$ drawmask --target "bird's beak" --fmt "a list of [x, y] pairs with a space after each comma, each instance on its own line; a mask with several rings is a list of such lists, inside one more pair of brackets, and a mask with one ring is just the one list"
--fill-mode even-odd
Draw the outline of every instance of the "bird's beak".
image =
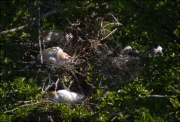
[[74, 58], [72, 56], [68, 56], [69, 60], [70, 59]]

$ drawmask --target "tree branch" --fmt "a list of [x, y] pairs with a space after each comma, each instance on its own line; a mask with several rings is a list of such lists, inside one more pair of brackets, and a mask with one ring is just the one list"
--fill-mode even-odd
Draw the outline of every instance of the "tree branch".
[[[122, 26], [122, 23], [119, 22], [117, 18], [115, 18], [113, 14], [110, 14], [114, 19], [116, 22], [117, 23], [110, 23], [106, 25], [102, 28], [106, 28], [104, 27], [109, 25], [109, 24], [113, 24], [117, 26]], [[105, 40], [107, 38], [114, 33], [116, 33], [114, 32], [118, 29], [116, 28], [107, 35], [101, 39], [99, 40], [101, 41]]]
[[11, 110], [6, 111], [4, 112], [5, 114], [8, 113], [12, 113], [18, 109], [19, 108], [21, 108], [29, 105], [33, 105], [41, 103], [42, 102], [37, 102], [35, 103], [29, 104], [25, 104], [15, 108]]
[[144, 97], [153, 98], [151, 97], [158, 98], [166, 98], [170, 100], [174, 100], [166, 95], [147, 95], [145, 96], [141, 96], [139, 97]]
[[[37, 19], [33, 21], [32, 21], [29, 23], [19, 27], [12, 29], [0, 32], [0, 36], [2, 34], [10, 33], [11, 32], [15, 32], [21, 30], [22, 30], [27, 27], [31, 26], [38, 21]], [[42, 15], [40, 18], [41, 19], [42, 19], [48, 16], [56, 13], [62, 11], [60, 10], [53, 10], [49, 12], [47, 12], [47, 13]]]

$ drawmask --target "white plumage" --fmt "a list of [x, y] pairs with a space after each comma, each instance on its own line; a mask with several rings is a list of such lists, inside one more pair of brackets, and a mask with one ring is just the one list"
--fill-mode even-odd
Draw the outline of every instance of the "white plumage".
[[[63, 52], [63, 50], [61, 48], [57, 47], [51, 47], [53, 48], [48, 48], [42, 51], [42, 55], [43, 59], [44, 62], [53, 63], [58, 63], [67, 59], [70, 59], [74, 57], [69, 56], [67, 53]], [[37, 59], [41, 60], [41, 56], [40, 53], [37, 57]]]
[[51, 91], [49, 94], [49, 96], [53, 101], [58, 102], [73, 102], [81, 100], [84, 98], [84, 94], [74, 93], [76, 92], [71, 92], [67, 90], [58, 90], [57, 92], [55, 91]]
[[148, 56], [153, 57], [157, 55], [158, 54], [163, 55], [162, 50], [163, 48], [160, 46], [156, 47], [158, 48], [154, 48], [147, 52]]
[[61, 30], [47, 30], [49, 31], [45, 31], [41, 32], [41, 35], [46, 43], [48, 43], [53, 41], [62, 42], [65, 38], [66, 42], [69, 41], [71, 41], [73, 39], [73, 35], [70, 33], [68, 34]]
[[162, 47], [160, 46], [158, 46], [155, 50], [160, 53], [162, 53]]
[[121, 52], [122, 55], [127, 55], [131, 52], [133, 52], [133, 50], [131, 46], [126, 46]]

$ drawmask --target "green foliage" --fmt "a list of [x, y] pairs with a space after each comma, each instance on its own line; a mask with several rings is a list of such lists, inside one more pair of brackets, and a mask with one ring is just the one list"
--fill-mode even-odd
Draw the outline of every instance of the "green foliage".
[[[114, 86], [109, 86], [112, 81], [108, 81], [99, 74], [99, 77], [94, 78], [92, 72], [95, 67], [91, 64], [89, 64], [87, 74], [85, 77], [87, 83], [92, 83], [92, 79], [96, 79], [96, 83], [101, 81], [104, 85], [109, 87], [109, 89], [104, 89], [96, 88], [97, 93], [87, 97], [89, 101], [86, 101], [80, 105], [75, 104], [57, 103], [46, 103], [41, 97], [39, 84], [42, 85], [40, 81], [34, 79], [35, 75], [26, 75], [29, 73], [23, 73], [16, 71], [24, 67], [23, 61], [29, 53], [27, 50], [18, 49], [11, 44], [25, 42], [29, 43], [29, 40], [34, 43], [37, 35], [37, 22], [32, 26], [17, 32], [11, 32], [1, 35], [1, 58], [0, 62], [1, 62], [0, 104], [0, 121], [27, 121], [31, 119], [30, 114], [33, 113], [35, 114], [34, 118], [38, 116], [49, 115], [54, 116], [57, 120], [68, 121], [81, 121], [85, 120], [92, 121], [159, 121], [180, 121], [180, 99], [180, 81], [180, 56], [179, 52], [180, 46], [180, 28], [179, 13], [180, 9], [179, 4], [180, 0], [172, 1], [126, 1], [86, 0], [84, 1], [70, 0], [63, 6], [63, 11], [49, 16], [41, 20], [42, 29], [48, 30], [53, 29], [64, 29], [68, 23], [67, 18], [73, 23], [79, 20], [83, 23], [87, 23], [93, 12], [98, 13], [99, 17], [104, 17], [105, 21], [104, 25], [109, 24], [112, 19], [105, 17], [105, 14], [112, 13], [123, 25], [113, 36], [108, 43], [110, 47], [115, 39], [116, 43], [124, 45], [130, 44], [137, 48], [145, 51], [152, 46], [161, 45], [163, 48], [164, 57], [157, 56], [153, 58], [143, 57], [140, 59], [143, 71], [139, 77], [134, 81]], [[30, 0], [25, 1], [21, 0], [12, 0], [10, 1], [5, 1], [1, 6], [1, 22], [0, 29], [1, 31], [8, 30], [22, 26], [37, 18], [37, 2]], [[47, 7], [50, 2], [40, 1], [45, 4], [41, 6], [41, 15], [51, 10], [60, 8], [59, 4], [53, 4], [53, 7]], [[104, 34], [107, 35], [107, 32], [113, 30], [113, 26], [107, 25]], [[94, 24], [92, 27], [96, 31], [98, 18], [93, 18]], [[105, 9], [100, 3], [104, 2], [108, 4], [110, 9]], [[30, 103], [22, 105], [19, 101], [30, 101]], [[33, 102], [38, 99], [39, 103]], [[65, 76], [63, 80], [68, 81]], [[162, 97], [152, 95], [161, 95]], [[117, 91], [122, 90], [122, 92]]]
[[94, 67], [90, 65], [89, 64], [88, 69], [86, 81], [89, 82], [92, 80], [92, 71]]
[[[35, 95], [38, 93], [39, 89], [36, 85], [33, 79], [26, 80], [26, 78], [22, 77], [17, 77], [19, 78], [15, 78], [14, 81], [1, 81], [1, 86], [2, 86], [0, 90], [1, 99], [0, 104], [1, 102], [1, 117], [1, 121], [5, 121], [12, 120], [19, 118], [19, 117], [26, 118], [29, 112], [28, 111], [33, 109], [33, 105], [26, 106], [20, 107], [19, 108], [20, 104], [16, 102], [19, 101], [30, 101], [35, 99]], [[15, 113], [12, 115], [7, 116], [5, 113], [11, 113], [11, 111]]]

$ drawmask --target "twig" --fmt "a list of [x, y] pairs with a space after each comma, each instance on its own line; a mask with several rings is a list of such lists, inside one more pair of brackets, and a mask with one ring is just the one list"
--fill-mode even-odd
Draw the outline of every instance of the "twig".
[[44, 92], [47, 92], [50, 87], [52, 87], [52, 85], [48, 85], [45, 89]]
[[59, 81], [59, 77], [55, 84], [55, 92], [57, 90]]
[[80, 25], [80, 23], [78, 19], [76, 23], [71, 23], [69, 19], [67, 17], [67, 19], [71, 26], [76, 26]]
[[117, 29], [116, 27], [113, 31], [112, 31], [106, 36], [99, 41], [102, 41], [104, 40], [114, 33]]
[[55, 121], [51, 118], [53, 117], [48, 115], [48, 118], [52, 121], [50, 122], [54, 122]]
[[69, 85], [68, 88], [69, 90], [70, 88], [72, 85], [72, 83], [75, 81], [72, 80]]
[[79, 80], [74, 73], [74, 72], [71, 71], [72, 74], [78, 82], [79, 84]]
[[103, 26], [104, 29], [106, 26], [113, 25], [117, 25], [117, 23], [112, 23], [114, 22], [110, 23], [109, 23]]
[[113, 14], [109, 14], [116, 20], [117, 24], [116, 22], [117, 26], [121, 26], [122, 24], [123, 23], [119, 23], [118, 19], [115, 18]]
[[[103, 28], [111, 24], [116, 24], [114, 25], [121, 26], [122, 24], [123, 23], [119, 23], [118, 19], [115, 18], [113, 14], [109, 14], [115, 19], [116, 23], [110, 23], [104, 26]], [[101, 41], [107, 38], [114, 33], [117, 29], [116, 27], [113, 31], [112, 31], [106, 36], [99, 41]]]
[[117, 117], [119, 115], [125, 113], [123, 112], [119, 112], [117, 113], [112, 117], [111, 121], [114, 121]]
[[[47, 75], [49, 76], [44, 79], [46, 80], [43, 80], [44, 82], [43, 83], [42, 92], [46, 92], [48, 90], [51, 84], [50, 84], [50, 75]], [[47, 81], [48, 78], [49, 79], [49, 83], [50, 85], [48, 85], [44, 91], [45, 86], [45, 82]]]
[[36, 102], [38, 100], [33, 100], [31, 101], [16, 101], [20, 104], [27, 104], [32, 102]]

